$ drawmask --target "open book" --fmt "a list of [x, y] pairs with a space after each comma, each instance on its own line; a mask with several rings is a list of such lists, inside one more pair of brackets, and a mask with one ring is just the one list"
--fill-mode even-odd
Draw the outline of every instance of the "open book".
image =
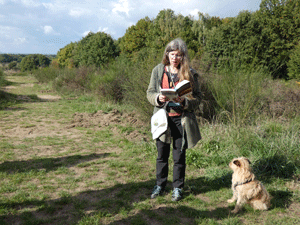
[[160, 92], [161, 94], [166, 96], [167, 97], [171, 100], [175, 98], [184, 96], [191, 93], [192, 91], [191, 85], [189, 81], [188, 80], [184, 80], [180, 82], [179, 82], [174, 89], [161, 89]]

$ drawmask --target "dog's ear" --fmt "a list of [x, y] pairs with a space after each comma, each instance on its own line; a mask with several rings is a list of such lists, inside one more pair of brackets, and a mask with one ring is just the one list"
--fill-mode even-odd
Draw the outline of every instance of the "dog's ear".
[[238, 160], [234, 160], [233, 162], [236, 166], [240, 167], [241, 165], [240, 161]]
[[250, 165], [251, 163], [249, 159], [245, 159], [247, 160]]

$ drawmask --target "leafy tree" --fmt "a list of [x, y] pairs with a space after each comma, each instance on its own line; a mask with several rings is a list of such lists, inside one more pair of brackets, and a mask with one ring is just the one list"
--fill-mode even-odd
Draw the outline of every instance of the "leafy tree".
[[63, 48], [61, 48], [57, 54], [56, 58], [58, 63], [60, 67], [67, 67], [71, 68], [74, 67], [74, 60], [73, 58], [75, 54], [77, 43], [75, 43], [71, 42], [71, 43], [67, 45]]
[[21, 62], [22, 58], [26, 56], [27, 55], [21, 54], [0, 54], [0, 63], [9, 63], [14, 61]]
[[139, 51], [143, 48], [147, 47], [148, 42], [149, 32], [152, 26], [152, 22], [147, 16], [146, 18], [139, 20], [136, 25], [133, 25], [127, 29], [125, 35], [121, 38], [120, 43], [121, 52], [126, 54], [127, 55], [131, 56], [134, 52], [138, 52]]
[[174, 11], [170, 9], [166, 9], [168, 10], [163, 10], [158, 13], [157, 17], [153, 20], [153, 24], [149, 33], [149, 41], [148, 47], [156, 49], [162, 49], [172, 40], [179, 37], [183, 39], [187, 44], [188, 48], [194, 50], [192, 51], [197, 51], [199, 47], [197, 42], [197, 38], [195, 34], [192, 30], [193, 20], [189, 17], [185, 17], [181, 15], [175, 15]]
[[4, 62], [5, 58], [3, 54], [0, 54], [0, 63]]
[[235, 62], [242, 64], [252, 64], [255, 62], [259, 61], [257, 57], [260, 47], [260, 34], [262, 28], [255, 14], [248, 11], [241, 11], [237, 17], [225, 22], [218, 26], [214, 26], [209, 30], [204, 30], [205, 40], [205, 51], [211, 55], [214, 62], [220, 66], [225, 65], [224, 63], [234, 58]]
[[218, 17], [211, 17], [207, 14], [204, 14], [200, 12], [198, 14], [199, 18], [198, 20], [194, 20], [191, 29], [194, 34], [195, 38], [194, 41], [197, 41], [198, 51], [200, 51], [205, 45], [205, 38], [209, 30], [210, 30], [214, 27], [217, 27], [221, 25], [222, 24], [222, 20]]
[[288, 77], [291, 79], [296, 79], [300, 81], [300, 49], [300, 45], [299, 43], [291, 53], [289, 62], [287, 63], [288, 69]]
[[111, 36], [103, 32], [94, 33], [90, 32], [87, 36], [82, 39], [78, 44], [77, 49], [74, 56], [74, 60], [76, 65], [95, 66], [101, 66], [106, 63], [111, 59], [117, 56], [118, 55], [117, 48], [114, 41], [111, 37]]
[[264, 28], [262, 31], [264, 51], [262, 53], [262, 58], [264, 58], [264, 63], [269, 69], [273, 74], [274, 77], [287, 77], [287, 63], [289, 60], [289, 56], [290, 52], [298, 42], [299, 38], [300, 28], [300, 6], [299, 1], [283, 0], [262, 0], [260, 7], [259, 14], [260, 20]]
[[44, 67], [49, 66], [50, 62], [50, 61], [46, 56], [39, 54], [31, 54], [33, 55], [28, 55], [23, 58], [20, 64], [21, 71], [31, 71], [36, 69], [39, 67]]
[[8, 64], [8, 69], [15, 69], [17, 65], [17, 62], [15, 61], [13, 61]]

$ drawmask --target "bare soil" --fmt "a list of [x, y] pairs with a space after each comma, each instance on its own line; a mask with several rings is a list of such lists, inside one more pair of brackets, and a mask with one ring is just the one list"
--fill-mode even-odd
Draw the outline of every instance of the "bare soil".
[[[10, 129], [0, 130], [0, 135], [5, 138], [6, 137], [10, 138], [15, 137], [19, 139], [26, 138], [34, 138], [40, 136], [51, 136], [56, 135], [72, 137], [76, 139], [77, 135], [79, 135], [76, 129], [71, 129], [76, 127], [93, 128], [96, 130], [104, 129], [110, 126], [131, 126], [139, 128], [146, 125], [138, 119], [138, 117], [133, 113], [124, 113], [115, 109], [108, 113], [100, 110], [95, 113], [74, 113], [67, 124], [63, 123], [55, 118], [48, 115], [44, 118], [42, 113], [40, 117], [37, 121], [36, 119], [30, 120], [30, 126], [26, 126], [22, 125], [22, 119], [21, 114], [26, 112], [26, 110], [31, 106], [27, 104], [26, 108], [10, 107], [5, 110], [11, 110], [12, 115], [7, 116], [4, 120], [0, 120], [0, 126], [3, 128], [7, 127], [9, 122]], [[36, 93], [37, 97], [42, 101], [34, 104], [39, 104], [39, 108], [47, 111], [48, 102], [57, 101], [61, 101], [61, 96], [41, 93]], [[120, 133], [116, 127], [111, 130], [116, 134], [123, 136], [131, 141], [147, 140], [147, 135], [141, 133], [136, 130], [129, 132]], [[2, 90], [8, 93], [19, 93], [24, 88], [30, 88], [34, 86], [32, 82], [19, 85], [10, 85], [2, 88]], [[17, 96], [17, 100], [30, 101], [30, 96], [20, 94]], [[8, 81], [12, 81], [15, 79], [7, 76]]]

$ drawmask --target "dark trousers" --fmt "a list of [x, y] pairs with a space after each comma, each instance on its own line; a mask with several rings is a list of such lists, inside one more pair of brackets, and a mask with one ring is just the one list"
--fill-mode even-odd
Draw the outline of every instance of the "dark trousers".
[[[173, 168], [173, 188], [183, 188], [184, 184], [185, 177], [186, 161], [186, 150], [184, 146], [182, 149], [183, 132], [181, 122], [181, 117], [168, 117], [168, 125], [171, 130], [171, 134], [173, 142], [173, 159], [174, 163]], [[165, 187], [167, 183], [168, 171], [168, 161], [170, 153], [170, 144], [165, 143], [157, 139], [156, 143], [158, 152], [158, 156], [156, 162], [156, 176], [157, 182], [156, 184], [160, 186]]]

